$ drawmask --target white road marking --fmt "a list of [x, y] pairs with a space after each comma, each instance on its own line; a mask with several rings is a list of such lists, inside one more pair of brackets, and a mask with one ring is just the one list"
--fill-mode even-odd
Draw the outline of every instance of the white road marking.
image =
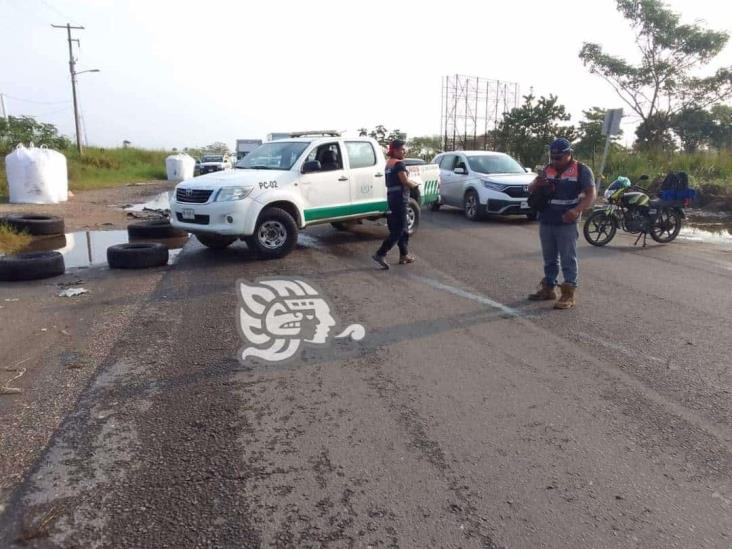
[[439, 290], [445, 291], [454, 295], [497, 309], [504, 313], [513, 317], [521, 316], [519, 311], [509, 307], [487, 297], [469, 292], [460, 288], [446, 284], [433, 279], [412, 275], [408, 277]]

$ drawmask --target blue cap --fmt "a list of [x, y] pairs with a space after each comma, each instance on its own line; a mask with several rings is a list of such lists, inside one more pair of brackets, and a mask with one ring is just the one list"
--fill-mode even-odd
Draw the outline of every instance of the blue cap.
[[564, 154], [572, 152], [572, 146], [570, 142], [565, 138], [557, 138], [551, 143], [550, 148], [550, 154]]

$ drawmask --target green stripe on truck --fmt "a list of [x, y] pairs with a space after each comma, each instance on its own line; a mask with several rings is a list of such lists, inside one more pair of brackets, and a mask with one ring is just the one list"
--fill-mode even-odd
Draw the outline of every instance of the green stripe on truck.
[[371, 213], [384, 213], [387, 209], [387, 203], [385, 199], [381, 201], [371, 202], [309, 209], [304, 210], [305, 222], [332, 218], [345, 217], [362, 214]]

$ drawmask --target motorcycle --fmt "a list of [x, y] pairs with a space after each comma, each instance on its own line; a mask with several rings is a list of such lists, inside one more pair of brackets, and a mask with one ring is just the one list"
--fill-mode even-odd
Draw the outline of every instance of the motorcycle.
[[[608, 204], [596, 208], [585, 220], [583, 231], [586, 240], [593, 246], [604, 246], [611, 242], [619, 228], [624, 231], [638, 236], [634, 246], [642, 239], [644, 248], [648, 234], [657, 243], [670, 243], [678, 236], [685, 218], [684, 207], [688, 206], [695, 193], [692, 189], [678, 189], [674, 178], [673, 190], [663, 190], [667, 180], [676, 174], [669, 174], [662, 187], [661, 198], [651, 199], [646, 189], [630, 182], [628, 178], [618, 177], [603, 194]], [[648, 176], [641, 176], [640, 181], [648, 181]]]

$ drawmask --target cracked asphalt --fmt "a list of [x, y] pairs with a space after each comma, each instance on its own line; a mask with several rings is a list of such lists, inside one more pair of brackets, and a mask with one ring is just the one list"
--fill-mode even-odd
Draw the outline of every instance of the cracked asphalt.
[[[71, 411], [7, 501], [0, 522], [0, 547], [623, 547], [732, 547], [732, 249], [683, 241], [640, 249], [623, 235], [605, 249], [581, 245], [581, 286], [576, 310], [561, 312], [524, 299], [542, 276], [537, 224], [516, 220], [467, 221], [456, 211], [425, 212], [412, 248], [419, 262], [382, 272], [369, 259], [386, 231], [372, 222], [340, 233], [325, 225], [304, 232], [297, 250], [281, 261], [256, 261], [242, 242], [220, 252], [203, 248], [192, 238], [174, 265], [161, 275], [109, 350]], [[279, 276], [297, 277], [324, 290], [337, 323], [332, 335], [357, 322], [367, 329], [362, 341], [340, 339], [328, 347], [307, 346], [287, 364], [239, 360], [237, 281]]]

